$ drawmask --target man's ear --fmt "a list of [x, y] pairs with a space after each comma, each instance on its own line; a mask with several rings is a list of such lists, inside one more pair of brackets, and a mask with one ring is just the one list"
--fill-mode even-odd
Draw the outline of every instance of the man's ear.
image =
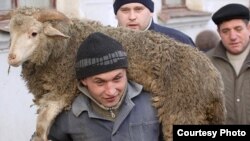
[[154, 15], [154, 13], [152, 11], [150, 15], [151, 15], [152, 18]]
[[247, 26], [248, 31], [250, 32], [250, 23], [248, 23]]
[[220, 34], [220, 30], [218, 25], [217, 27], [217, 31], [219, 35]]
[[80, 82], [81, 82], [83, 86], [87, 86], [86, 79], [81, 79]]

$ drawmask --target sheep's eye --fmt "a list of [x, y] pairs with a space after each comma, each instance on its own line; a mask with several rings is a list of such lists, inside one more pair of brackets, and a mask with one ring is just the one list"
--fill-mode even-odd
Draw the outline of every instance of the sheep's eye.
[[36, 31], [35, 33], [34, 31], [31, 35], [34, 37], [37, 35]]

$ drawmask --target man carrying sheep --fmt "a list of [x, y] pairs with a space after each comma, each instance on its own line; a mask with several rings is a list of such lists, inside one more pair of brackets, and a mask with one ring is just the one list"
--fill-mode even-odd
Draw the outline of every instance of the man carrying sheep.
[[121, 44], [112, 38], [100, 32], [96, 32], [89, 35], [85, 41], [81, 44], [77, 54], [75, 71], [76, 69], [76, 76], [79, 81], [78, 89], [79, 89], [81, 93], [73, 102], [71, 110], [62, 112], [56, 119], [49, 133], [49, 139], [56, 141], [106, 141], [110, 140], [119, 141], [156, 141], [161, 140], [161, 130], [156, 110], [151, 103], [151, 94], [143, 90], [143, 88], [140, 84], [127, 80], [127, 73], [128, 63], [127, 56]]
[[164, 27], [155, 23], [154, 24], [153, 18], [154, 6], [154, 2], [151, 0], [115, 0], [113, 5], [114, 11], [114, 13], [118, 22], [118, 26], [129, 28], [135, 30], [142, 30], [140, 31], [152, 30], [157, 32], [162, 33], [180, 42], [188, 44], [192, 46], [196, 46], [192, 40], [189, 36], [177, 30], [168, 27]]

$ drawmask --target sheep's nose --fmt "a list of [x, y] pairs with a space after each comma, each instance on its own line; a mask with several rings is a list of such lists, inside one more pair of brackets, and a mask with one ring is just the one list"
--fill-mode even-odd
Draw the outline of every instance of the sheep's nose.
[[9, 54], [8, 59], [11, 60], [15, 59], [16, 57], [16, 55], [14, 54]]

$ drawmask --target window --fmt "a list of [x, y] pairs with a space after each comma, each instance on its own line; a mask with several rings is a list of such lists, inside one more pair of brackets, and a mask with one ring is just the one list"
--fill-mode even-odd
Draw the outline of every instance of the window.
[[165, 22], [169, 20], [174, 18], [179, 17], [185, 16], [188, 10], [185, 4], [186, 0], [162, 0], [162, 9], [158, 16], [161, 21]]
[[195, 27], [199, 28], [206, 25], [210, 19], [211, 15], [211, 13], [203, 10], [204, 1], [198, 0], [162, 0], [162, 8], [160, 12], [158, 13], [157, 22], [162, 25], [177, 29], [182, 31], [186, 31], [189, 35], [193, 35], [195, 37], [194, 33], [189, 29]]
[[1, 5], [0, 6], [0, 12], [3, 11], [5, 11], [17, 8], [18, 7], [27, 6], [40, 7], [44, 7], [55, 8], [56, 6], [56, 0], [40, 0], [42, 1], [34, 0], [0, 0]]
[[9, 17], [2, 15], [6, 15], [9, 11], [18, 7], [29, 6], [35, 7], [48, 8], [56, 8], [56, 0], [0, 0], [0, 36], [0, 52], [2, 48], [3, 49], [6, 49], [8, 44], [9, 38], [8, 33], [8, 29]]
[[2, 18], [1, 15], [4, 15], [9, 11], [18, 7], [29, 6], [35, 7], [54, 8], [56, 7], [56, 0], [40, 0], [42, 1], [34, 0], [0, 0], [0, 22], [7, 19]]
[[1, 11], [11, 9], [12, 8], [12, 4], [10, 0], [0, 0], [1, 6], [0, 4], [0, 9]]
[[55, 8], [55, 0], [38, 0], [40, 1], [36, 0], [15, 0], [18, 7], [27, 6], [40, 7], [42, 7], [47, 8], [45, 7], [51, 8]]
[[178, 8], [185, 7], [185, 0], [162, 0], [162, 5], [167, 7], [170, 8]]

